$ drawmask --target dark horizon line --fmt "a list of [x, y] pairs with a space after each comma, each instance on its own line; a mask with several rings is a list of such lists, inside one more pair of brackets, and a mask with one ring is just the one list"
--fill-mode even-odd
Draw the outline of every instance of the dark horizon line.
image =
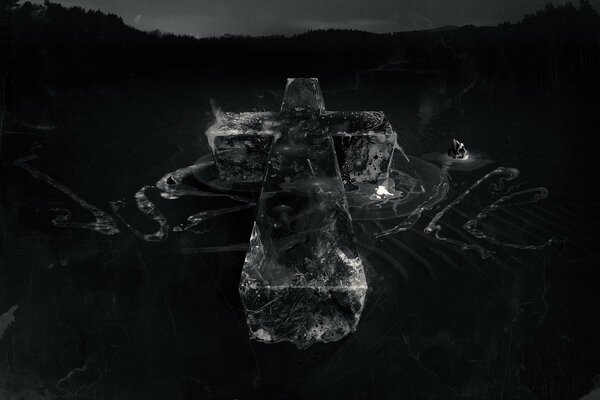
[[[308, 34], [315, 32], [323, 32], [330, 31], [349, 32], [364, 33], [374, 35], [391, 35], [403, 33], [420, 32], [424, 32], [440, 30], [447, 30], [458, 29], [468, 27], [484, 28], [487, 27], [495, 27], [504, 24], [509, 21], [505, 21], [496, 25], [476, 25], [472, 24], [460, 25], [446, 25], [439, 27], [424, 29], [403, 30], [386, 32], [375, 32], [366, 30], [351, 28], [325, 28], [311, 29], [298, 33], [289, 34], [277, 33], [266, 35], [240, 34], [232, 34], [228, 33], [218, 36], [196, 36], [189, 34], [174, 33], [157, 29], [146, 30], [144, 29], [140, 29], [124, 22], [124, 24], [138, 31], [148, 33], [158, 32], [164, 35], [171, 35], [191, 38], [199, 40], [208, 39], [233, 38], [261, 38], [278, 37], [291, 38]], [[518, 23], [519, 21], [515, 22], [508, 22], [514, 24]]]
[[523, 22], [526, 18], [546, 9], [549, 7], [556, 9], [557, 8], [571, 6], [578, 10], [584, 4], [591, 7], [598, 12], [588, 0], [579, 0], [579, 8], [575, 6], [571, 0], [567, 0], [556, 5], [548, 1], [543, 7], [530, 13], [524, 14], [521, 18], [515, 21], [510, 21], [506, 20], [493, 25], [478, 25], [471, 23], [463, 25], [446, 25], [425, 29], [420, 29], [404, 30], [385, 32], [376, 32], [353, 28], [325, 28], [311, 29], [298, 33], [285, 34], [283, 33], [274, 33], [266, 35], [262, 35], [227, 33], [221, 35], [205, 36], [197, 36], [192, 34], [171, 32], [158, 29], [142, 29], [126, 22], [122, 16], [112, 12], [107, 12], [97, 8], [89, 8], [79, 5], [66, 6], [50, 0], [44, 0], [43, 3], [35, 3], [30, 0], [25, 1], [21, 3], [22, 0], [16, 0], [17, 5], [21, 5], [27, 3], [36, 4], [44, 7], [49, 4], [61, 7], [67, 10], [72, 9], [80, 9], [86, 12], [98, 12], [108, 16], [114, 16], [120, 19], [125, 26], [141, 33], [158, 34], [162, 36], [172, 36], [198, 40], [230, 38], [264, 38], [275, 37], [292, 38], [301, 36], [315, 32], [322, 32], [331, 31], [365, 33], [372, 35], [390, 35], [406, 33], [421, 32], [442, 31], [459, 29], [468, 27], [481, 28], [492, 28], [507, 25], [516, 25]]

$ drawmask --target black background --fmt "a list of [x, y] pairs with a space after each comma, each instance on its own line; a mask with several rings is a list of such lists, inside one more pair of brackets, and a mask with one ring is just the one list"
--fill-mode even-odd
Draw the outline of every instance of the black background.
[[[516, 23], [490, 27], [466, 27], [381, 35], [352, 31], [317, 31], [293, 37], [196, 39], [134, 31], [115, 16], [58, 6], [10, 5], [2, 1], [2, 103], [0, 199], [0, 314], [17, 304], [13, 322], [0, 338], [0, 398], [165, 399], [295, 398], [418, 399], [563, 399], [594, 398], [600, 372], [597, 309], [599, 303], [597, 146], [595, 138], [600, 120], [600, 17], [586, 2], [576, 6], [549, 7]], [[372, 234], [381, 228], [375, 222], [355, 222], [370, 289], [358, 331], [338, 343], [315, 345], [301, 352], [289, 343], [267, 345], [249, 341], [237, 287], [245, 251], [207, 252], [189, 249], [248, 243], [254, 210], [208, 219], [199, 233], [171, 231], [164, 242], [144, 242], [119, 220], [119, 234], [105, 235], [90, 230], [54, 227], [55, 208], [69, 208], [75, 221], [92, 221], [90, 214], [62, 192], [14, 163], [34, 151], [40, 156], [26, 163], [63, 184], [91, 205], [111, 214], [110, 201], [124, 200], [123, 219], [144, 233], [157, 230], [156, 223], [135, 209], [134, 192], [210, 152], [203, 133], [214, 121], [211, 104], [226, 111], [278, 110], [287, 76], [316, 76], [320, 81], [328, 110], [383, 110], [397, 132], [400, 145], [412, 156], [445, 151], [452, 137], [463, 141], [469, 149], [487, 153], [494, 163], [473, 171], [451, 171], [449, 196], [409, 231], [376, 240]], [[442, 218], [443, 235], [495, 251], [494, 258], [482, 259], [477, 251], [463, 250], [422, 232], [433, 215], [497, 165], [521, 170], [512, 191], [545, 186], [551, 194], [538, 202], [502, 209], [480, 224], [485, 233], [505, 243], [538, 244], [554, 236], [562, 240], [540, 250], [511, 249], [473, 238], [461, 226], [494, 200], [487, 181]], [[236, 204], [233, 200], [195, 197], [167, 201], [151, 188], [147, 193], [174, 228], [192, 213]]]

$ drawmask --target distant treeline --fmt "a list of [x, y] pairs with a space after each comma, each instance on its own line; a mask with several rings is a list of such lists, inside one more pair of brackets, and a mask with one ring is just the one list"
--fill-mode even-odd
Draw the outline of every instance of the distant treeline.
[[451, 78], [458, 78], [468, 70], [484, 79], [506, 79], [519, 84], [546, 86], [586, 81], [586, 85], [598, 85], [600, 66], [600, 16], [587, 0], [581, 0], [577, 7], [569, 3], [558, 6], [549, 5], [515, 23], [505, 23], [492, 27], [469, 26], [386, 34], [377, 34], [352, 30], [317, 30], [290, 37], [279, 36], [259, 37], [231, 36], [201, 39], [158, 32], [143, 32], [126, 25], [120, 17], [78, 7], [67, 8], [51, 2], [40, 5], [12, 0], [0, 0], [3, 75], [11, 81], [58, 85], [70, 85], [118, 79], [174, 69], [185, 69], [193, 73], [246, 74], [266, 76], [270, 74], [325, 76], [349, 79], [359, 71], [388, 68], [409, 71], [438, 71]]

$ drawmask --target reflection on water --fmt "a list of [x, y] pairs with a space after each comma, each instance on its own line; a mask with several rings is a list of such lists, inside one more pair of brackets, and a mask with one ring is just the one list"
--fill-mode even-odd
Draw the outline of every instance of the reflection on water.
[[[465, 191], [444, 207], [444, 209], [436, 214], [424, 230], [429, 234], [434, 233], [436, 239], [456, 245], [462, 250], [475, 250], [479, 252], [482, 258], [487, 258], [493, 254], [493, 250], [487, 249], [480, 245], [467, 243], [452, 239], [446, 238], [441, 236], [442, 227], [439, 221], [446, 214], [448, 210], [454, 207], [458, 204], [476, 188], [485, 181], [494, 176], [500, 176], [505, 175], [505, 178], [500, 178], [499, 183], [491, 186], [496, 192], [502, 188], [507, 181], [513, 180], [519, 176], [519, 170], [512, 168], [506, 168], [500, 167], [486, 174], [478, 180]], [[541, 199], [547, 197], [548, 191], [544, 188], [535, 188], [516, 192], [500, 198], [488, 206], [473, 219], [469, 220], [463, 227], [468, 232], [480, 239], [484, 239], [494, 244], [507, 247], [532, 250], [540, 249], [554, 242], [556, 239], [552, 238], [547, 240], [544, 244], [540, 245], [521, 244], [505, 243], [486, 235], [481, 231], [477, 229], [477, 222], [487, 216], [491, 211], [510, 206], [511, 205], [500, 205], [511, 198], [523, 194], [533, 192], [538, 194], [531, 199], [517, 204], [534, 203]]]
[[469, 150], [468, 157], [460, 159], [456, 159], [450, 156], [446, 153], [437, 152], [424, 154], [420, 158], [426, 160], [440, 163], [445, 166], [448, 170], [469, 172], [494, 163], [494, 161], [490, 159], [488, 155], [482, 152], [475, 150]]
[[95, 218], [95, 222], [76, 222], [71, 220], [71, 212], [65, 208], [52, 208], [58, 214], [51, 222], [56, 226], [66, 228], [77, 228], [88, 229], [106, 235], [113, 235], [120, 232], [113, 217], [85, 201], [71, 190], [59, 182], [28, 164], [29, 162], [38, 158], [38, 155], [35, 153], [36, 147], [32, 148], [32, 154], [15, 160], [13, 164], [27, 171], [30, 175], [47, 183], [67, 195], [84, 209], [90, 212]]
[[[463, 227], [468, 232], [479, 239], [483, 239], [498, 246], [510, 247], [518, 249], [531, 250], [538, 250], [550, 245], [559, 241], [557, 237], [552, 237], [540, 244], [520, 244], [503, 242], [493, 237], [487, 236], [483, 231], [478, 228], [478, 222], [488, 217], [491, 212], [505, 208], [536, 202], [547, 197], [549, 192], [545, 187], [538, 187], [514, 192], [501, 197], [485, 208], [474, 218], [466, 222]], [[534, 194], [527, 199], [517, 202], [505, 203], [513, 197]], [[563, 243], [566, 238], [559, 240]]]
[[152, 189], [152, 186], [145, 186], [135, 193], [136, 204], [139, 211], [149, 216], [159, 224], [159, 229], [155, 232], [147, 234], [143, 234], [133, 227], [120, 216], [119, 209], [124, 205], [124, 201], [119, 201], [111, 202], [111, 206], [114, 212], [138, 238], [152, 242], [161, 241], [167, 238], [169, 229], [169, 225], [165, 217], [152, 201], [149, 200], [145, 192], [150, 189]]
[[[428, 179], [421, 181], [422, 192], [420, 194], [426, 198], [417, 205], [410, 208], [413, 208], [407, 213], [407, 217], [394, 227], [386, 229], [376, 233], [377, 238], [405, 231], [412, 228], [420, 218], [423, 212], [430, 209], [436, 204], [444, 199], [448, 191], [447, 168], [444, 167], [440, 170], [436, 170], [437, 174], [430, 173], [426, 175]], [[424, 163], [419, 163], [413, 162], [413, 165], [423, 165]], [[429, 190], [424, 190], [426, 183]], [[428, 166], [430, 170], [433, 168]]]
[[[440, 170], [434, 166], [417, 158], [407, 157], [400, 148], [391, 162], [389, 177], [378, 185], [358, 183], [347, 190], [347, 196], [352, 215], [355, 220], [392, 220], [405, 217], [394, 226], [371, 234], [378, 238], [403, 232], [413, 228], [423, 214], [445, 199], [449, 188], [448, 173], [452, 168], [462, 171], [471, 171], [491, 162], [476, 152], [471, 153], [469, 158], [457, 160], [443, 154], [433, 153], [428, 158], [443, 162]], [[155, 232], [144, 234], [132, 226], [120, 215], [119, 211], [124, 205], [124, 201], [110, 201], [114, 214], [140, 239], [151, 242], [162, 241], [168, 237], [169, 227], [168, 221], [156, 205], [146, 195], [147, 190], [158, 188], [163, 198], [173, 200], [186, 196], [226, 197], [245, 204], [237, 206], [203, 211], [188, 216], [186, 225], [173, 228], [175, 232], [188, 231], [203, 234], [209, 230], [192, 229], [212, 218], [255, 207], [255, 203], [249, 198], [225, 192], [209, 191], [213, 189], [243, 191], [249, 187], [220, 181], [209, 153], [193, 165], [165, 174], [154, 186], [143, 186], [134, 196], [138, 210], [158, 223], [160, 228]], [[58, 227], [88, 229], [107, 235], [119, 233], [114, 218], [88, 203], [68, 188], [47, 175], [30, 166], [27, 162], [39, 157], [34, 153], [30, 156], [19, 158], [13, 163], [27, 171], [33, 176], [46, 182], [69, 196], [95, 217], [96, 222], [82, 223], [71, 221], [71, 212], [65, 208], [52, 208], [58, 215], [51, 222]], [[527, 250], [539, 250], [557, 241], [554, 236], [539, 244], [521, 244], [505, 242], [487, 235], [478, 227], [478, 223], [494, 211], [512, 206], [536, 202], [548, 196], [548, 190], [543, 187], [522, 190], [510, 193], [516, 186], [506, 189], [506, 194], [496, 200], [463, 225], [463, 229], [474, 237], [498, 246]], [[484, 258], [490, 257], [495, 251], [479, 245], [441, 236], [442, 227], [439, 221], [449, 210], [457, 205], [476, 188], [491, 177], [500, 176], [498, 184], [491, 184], [489, 190], [492, 194], [501, 191], [507, 182], [519, 177], [519, 169], [500, 167], [484, 175], [449, 203], [431, 219], [424, 232], [434, 235], [436, 239], [458, 246], [462, 250], [476, 250]], [[518, 202], [506, 203], [510, 199], [532, 193], [531, 198]], [[207, 189], [201, 190], [188, 182], [195, 179]], [[223, 251], [229, 251], [229, 246], [222, 246]], [[250, 188], [256, 190], [255, 184]]]
[[[43, 370], [43, 385], [51, 390], [72, 371], [108, 353], [109, 369], [94, 386], [99, 398], [114, 398], [111, 388], [145, 394], [138, 398], [176, 398], [183, 379], [185, 390], [206, 397], [242, 398], [277, 391], [284, 397], [298, 391], [308, 398], [365, 397], [410, 398], [415, 392], [429, 398], [514, 398], [527, 398], [530, 385], [522, 382], [523, 347], [533, 340], [536, 326], [554, 311], [545, 269], [576, 265], [593, 248], [590, 220], [594, 204], [582, 194], [593, 189], [582, 175], [563, 177], [567, 168], [550, 163], [565, 151], [556, 138], [532, 147], [524, 134], [501, 117], [472, 105], [471, 126], [449, 111], [420, 131], [402, 122], [412, 116], [413, 93], [359, 99], [348, 90], [326, 94], [334, 109], [366, 105], [371, 109], [385, 109], [409, 155], [429, 153], [422, 157], [408, 156], [410, 168], [393, 168], [389, 182], [381, 182], [388, 192], [375, 197], [378, 186], [349, 188], [347, 195], [370, 287], [358, 332], [336, 345], [311, 348], [303, 352], [283, 346], [267, 346], [248, 342], [237, 289], [258, 189], [218, 181], [212, 163], [206, 143], [196, 143], [213, 119], [198, 116], [202, 104], [210, 114], [209, 98], [197, 99], [201, 87], [170, 87], [158, 96], [149, 96], [145, 85], [132, 91], [137, 106], [125, 97], [82, 106], [78, 98], [62, 105], [72, 130], [68, 155], [52, 169], [42, 162], [62, 150], [46, 138], [43, 155], [22, 157], [32, 143], [14, 150], [15, 170], [28, 172], [27, 178], [11, 186], [30, 190], [8, 194], [20, 212], [11, 217], [4, 234], [15, 238], [14, 249], [4, 249], [9, 261], [1, 270], [0, 289], [6, 287], [11, 299], [3, 311], [16, 303], [15, 321], [0, 340], [3, 355], [15, 351], [20, 361], [4, 360], [16, 371], [37, 371], [40, 364], [53, 366]], [[469, 159], [449, 161], [442, 151], [448, 140], [445, 136], [462, 138], [469, 146]], [[107, 322], [119, 324], [130, 339], [130, 347], [113, 345], [114, 339], [101, 329]], [[41, 230], [25, 215], [40, 204], [55, 212], [35, 215], [63, 229]], [[226, 102], [239, 92], [235, 86], [222, 93], [223, 108], [237, 111], [252, 110], [248, 100]], [[79, 168], [87, 181], [65, 186], [62, 171]], [[40, 192], [46, 186], [70, 197], [64, 202], [46, 201]], [[6, 140], [26, 140], [25, 134], [5, 139], [4, 152], [12, 150]], [[570, 237], [565, 246], [556, 246], [558, 234]], [[137, 371], [132, 384], [124, 371]], [[538, 371], [536, 360], [528, 362], [529, 370]], [[92, 217], [87, 223], [80, 209]], [[517, 168], [496, 168], [497, 163]]]

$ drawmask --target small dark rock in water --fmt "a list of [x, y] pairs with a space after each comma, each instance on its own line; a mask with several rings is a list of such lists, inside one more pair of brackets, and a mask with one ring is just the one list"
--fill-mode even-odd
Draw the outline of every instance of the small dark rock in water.
[[468, 157], [468, 152], [463, 143], [460, 142], [455, 139], [453, 139], [450, 147], [448, 151], [448, 156], [449, 156], [455, 159], [464, 159]]

